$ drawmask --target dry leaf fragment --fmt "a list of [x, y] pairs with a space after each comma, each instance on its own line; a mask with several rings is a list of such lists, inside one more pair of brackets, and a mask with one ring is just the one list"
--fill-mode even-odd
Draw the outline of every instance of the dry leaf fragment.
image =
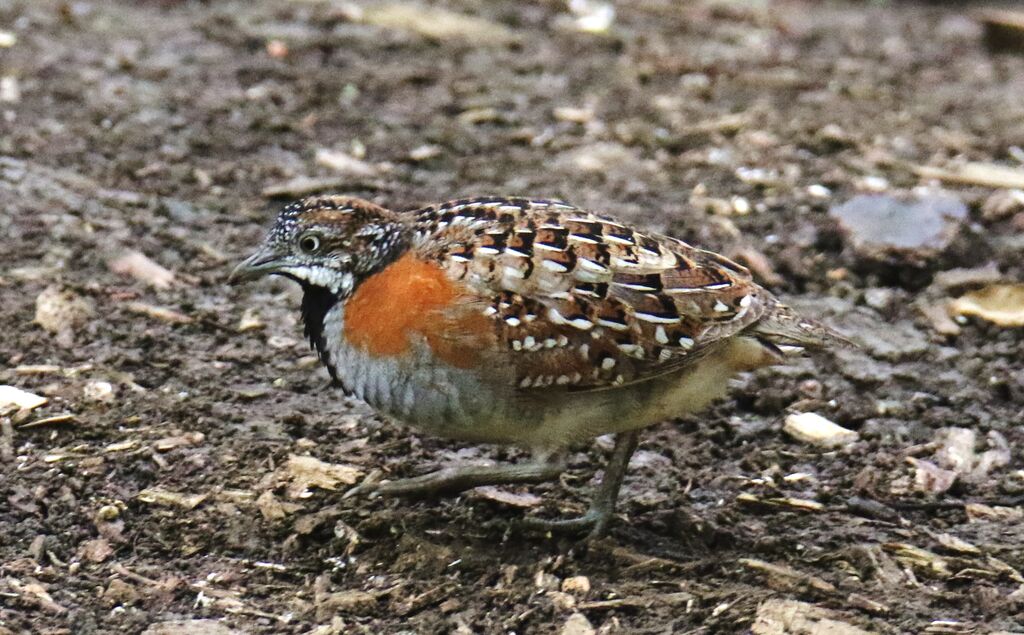
[[161, 506], [178, 507], [188, 510], [192, 510], [202, 503], [207, 498], [207, 494], [188, 494], [175, 492], [159, 488], [148, 488], [138, 493], [137, 497], [140, 501]]
[[1008, 327], [1024, 327], [1024, 284], [997, 284], [988, 286], [976, 291], [972, 291], [952, 301], [951, 309], [955, 314], [975, 316], [998, 325]]
[[310, 487], [315, 487], [328, 490], [335, 490], [338, 484], [350, 485], [355, 483], [362, 474], [361, 470], [351, 466], [339, 464], [330, 464], [309, 456], [290, 455], [279, 473], [290, 483], [287, 489], [288, 496], [292, 498], [305, 498], [311, 496]]
[[130, 250], [108, 263], [109, 270], [117, 274], [132, 277], [157, 289], [167, 289], [174, 283], [175, 278], [174, 273], [154, 261], [139, 251]]

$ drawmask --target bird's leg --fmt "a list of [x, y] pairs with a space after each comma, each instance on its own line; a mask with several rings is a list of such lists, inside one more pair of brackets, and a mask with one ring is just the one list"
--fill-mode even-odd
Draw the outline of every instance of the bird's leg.
[[564, 459], [560, 456], [539, 456], [526, 463], [488, 466], [478, 466], [474, 465], [444, 468], [421, 476], [379, 483], [364, 483], [346, 493], [346, 497], [360, 493], [422, 497], [438, 496], [455, 493], [485, 485], [496, 485], [530, 483], [537, 483], [556, 479], [565, 470]]
[[627, 466], [638, 445], [639, 430], [633, 430], [617, 434], [613, 451], [603, 475], [600, 487], [596, 493], [587, 512], [580, 517], [562, 520], [550, 520], [531, 518], [526, 519], [526, 525], [552, 531], [579, 532], [590, 529], [589, 537], [594, 538], [603, 536], [606, 532], [615, 509], [617, 500]]

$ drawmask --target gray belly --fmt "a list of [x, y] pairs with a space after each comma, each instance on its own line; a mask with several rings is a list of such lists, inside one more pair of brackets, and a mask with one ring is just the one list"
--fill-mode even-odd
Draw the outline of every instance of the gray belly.
[[346, 343], [343, 338], [344, 312], [342, 306], [335, 306], [325, 316], [324, 331], [331, 364], [335, 367], [338, 377], [345, 389], [381, 412], [410, 425], [437, 435], [468, 440], [495, 442], [513, 442], [506, 423], [510, 417], [507, 395], [510, 389], [482, 381], [475, 373], [441, 363], [429, 354], [424, 342], [412, 341], [411, 354], [395, 357], [376, 357]]
[[[425, 342], [412, 342], [411, 354], [394, 357], [375, 357], [347, 344], [342, 337], [344, 321], [343, 307], [335, 306], [325, 316], [324, 331], [331, 362], [344, 388], [376, 409], [400, 421], [431, 434], [468, 441], [515, 444], [553, 450], [600, 435], [645, 427], [678, 415], [699, 411], [714, 399], [724, 395], [729, 377], [738, 371], [756, 367], [740, 356], [727, 354], [709, 356], [682, 371], [637, 384], [614, 389], [578, 392], [549, 388], [515, 391], [510, 380], [488, 382], [475, 372], [446, 365], [429, 355]], [[739, 350], [747, 346], [743, 337], [732, 343]], [[486, 375], [496, 374], [494, 368], [488, 368]]]

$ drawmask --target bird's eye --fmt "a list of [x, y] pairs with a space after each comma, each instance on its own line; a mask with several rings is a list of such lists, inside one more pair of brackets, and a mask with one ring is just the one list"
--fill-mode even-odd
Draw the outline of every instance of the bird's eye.
[[298, 244], [300, 249], [307, 254], [311, 254], [315, 253], [320, 249], [321, 245], [320, 237], [314, 234], [306, 234], [299, 239]]

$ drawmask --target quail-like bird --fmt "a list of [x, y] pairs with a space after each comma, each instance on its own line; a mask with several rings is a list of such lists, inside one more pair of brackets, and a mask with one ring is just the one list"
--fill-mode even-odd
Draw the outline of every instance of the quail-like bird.
[[820, 348], [842, 339], [820, 324], [800, 317], [752, 280], [748, 270], [730, 260], [667, 236], [640, 232], [614, 220], [559, 201], [494, 197], [456, 200], [400, 214], [355, 197], [311, 197], [284, 207], [262, 246], [231, 273], [234, 281], [275, 273], [300, 283], [304, 292], [301, 309], [307, 336], [331, 374], [345, 389], [387, 415], [427, 433], [466, 441], [520, 445], [532, 450], [533, 460], [521, 464], [451, 467], [419, 477], [361, 486], [382, 494], [415, 495], [451, 493], [483, 485], [539, 482], [556, 478], [563, 470], [563, 454], [570, 445], [612, 432], [617, 435], [615, 448], [589, 511], [579, 518], [546, 523], [551, 528], [585, 528], [605, 532], [640, 429], [676, 416], [698, 411], [726, 392], [727, 380], [736, 373], [778, 363], [793, 349]]

